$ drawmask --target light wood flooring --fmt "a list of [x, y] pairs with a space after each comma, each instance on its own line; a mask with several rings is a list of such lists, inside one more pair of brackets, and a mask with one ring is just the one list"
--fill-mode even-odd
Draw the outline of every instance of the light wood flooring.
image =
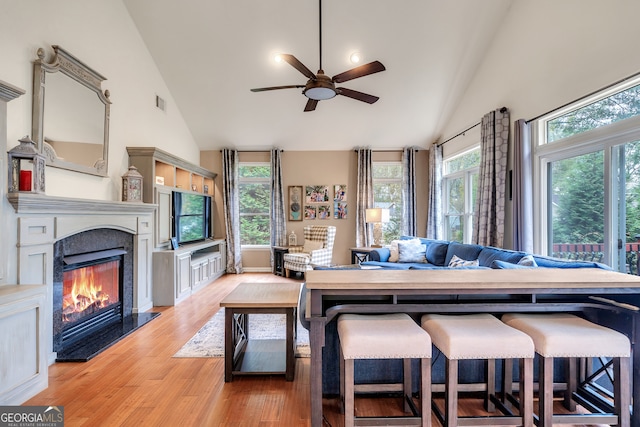
[[[28, 405], [53, 405], [64, 406], [66, 427], [83, 426], [166, 426], [283, 427], [310, 426], [309, 399], [309, 359], [297, 359], [295, 381], [286, 383], [283, 376], [242, 376], [229, 383], [224, 383], [224, 358], [175, 358], [171, 357], [219, 310], [219, 303], [239, 282], [274, 282], [294, 280], [267, 274], [246, 273], [241, 275], [228, 275], [224, 276], [175, 307], [157, 307], [153, 309], [162, 315], [86, 363], [57, 363], [49, 367], [49, 388], [23, 404]], [[394, 412], [401, 416], [399, 399], [357, 399], [359, 415], [375, 415]], [[324, 406], [327, 427], [339, 427], [343, 425], [336, 399], [325, 399]], [[481, 404], [473, 399], [460, 399], [461, 410], [471, 414], [482, 413]], [[434, 419], [434, 426], [440, 425]]]

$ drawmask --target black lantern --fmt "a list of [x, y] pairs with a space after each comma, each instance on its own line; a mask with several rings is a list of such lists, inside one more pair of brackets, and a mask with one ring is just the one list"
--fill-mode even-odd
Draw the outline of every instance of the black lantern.
[[135, 166], [130, 166], [127, 172], [122, 177], [122, 200], [128, 202], [143, 202], [143, 178]]
[[19, 140], [20, 144], [9, 151], [8, 152], [8, 193], [22, 192], [45, 193], [45, 157], [36, 150], [35, 144], [27, 135]]

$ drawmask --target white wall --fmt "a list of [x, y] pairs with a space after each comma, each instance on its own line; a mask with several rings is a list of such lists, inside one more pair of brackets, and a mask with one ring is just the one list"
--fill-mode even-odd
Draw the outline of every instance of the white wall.
[[[8, 105], [8, 149], [17, 144], [17, 140], [31, 131], [31, 107], [33, 64], [38, 48], [44, 48], [49, 59], [52, 55], [51, 45], [59, 45], [108, 79], [102, 85], [112, 95], [108, 178], [95, 177], [48, 167], [46, 173], [47, 195], [113, 200], [120, 200], [120, 177], [126, 170], [128, 161], [125, 146], [155, 146], [197, 164], [199, 160], [199, 151], [162, 78], [126, 10], [121, 0], [32, 0], [26, 1], [0, 0], [0, 79], [26, 90], [26, 95]], [[167, 100], [168, 107], [166, 113], [154, 107], [156, 94]]]
[[[48, 167], [46, 171], [46, 195], [106, 200], [121, 200], [121, 175], [126, 172], [128, 161], [126, 146], [155, 146], [197, 164], [199, 163], [199, 151], [162, 78], [126, 10], [121, 0], [32, 0], [26, 1], [0, 0], [0, 80], [26, 90], [26, 94], [7, 104], [7, 149], [12, 148], [22, 136], [31, 133], [31, 123], [33, 63], [38, 48], [44, 48], [49, 59], [53, 53], [50, 45], [59, 45], [108, 79], [102, 85], [112, 95], [108, 178], [104, 178]], [[1, 283], [15, 283], [17, 271], [15, 249], [17, 229], [16, 215], [4, 197], [0, 202], [0, 219], [9, 232], [2, 235], [2, 243], [10, 248], [6, 265], [7, 276]], [[168, 108], [165, 113], [155, 107], [156, 93], [167, 101]]]
[[479, 121], [483, 115], [491, 110], [505, 106], [510, 109], [512, 121], [521, 118], [530, 119], [640, 71], [640, 57], [637, 53], [637, 44], [640, 37], [640, 26], [637, 21], [640, 14], [640, 2], [636, 0], [515, 0], [486, 55], [484, 62], [477, 70], [461, 102], [450, 117], [442, 133], [445, 140]]

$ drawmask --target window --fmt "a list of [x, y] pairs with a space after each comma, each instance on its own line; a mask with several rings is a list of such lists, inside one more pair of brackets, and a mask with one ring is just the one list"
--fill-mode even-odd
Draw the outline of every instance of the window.
[[241, 162], [239, 165], [239, 188], [240, 210], [240, 242], [242, 246], [251, 245], [270, 245], [270, 178], [271, 172], [269, 163], [245, 163]]
[[534, 236], [536, 251], [563, 258], [603, 262], [622, 272], [637, 274], [640, 264], [638, 257], [640, 236], [640, 177], [640, 77], [589, 97], [540, 119], [534, 124], [534, 156], [536, 164], [536, 228], [542, 231]]
[[473, 230], [473, 214], [477, 194], [478, 176], [481, 154], [478, 146], [470, 150], [452, 157], [443, 161], [443, 178], [442, 182], [443, 188], [443, 210], [445, 219], [444, 224], [444, 239], [467, 243], [471, 243]]
[[374, 200], [374, 207], [378, 208], [389, 209], [389, 214], [390, 218], [388, 223], [383, 224], [383, 241], [388, 243], [395, 239], [399, 238], [402, 230], [402, 221], [403, 217], [402, 208], [402, 162], [373, 162], [372, 167], [372, 173]]

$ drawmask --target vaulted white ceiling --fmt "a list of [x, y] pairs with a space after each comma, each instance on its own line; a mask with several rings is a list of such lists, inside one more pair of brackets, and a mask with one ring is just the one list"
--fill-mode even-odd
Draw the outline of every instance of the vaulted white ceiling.
[[371, 105], [342, 96], [320, 102], [314, 112], [303, 112], [307, 98], [297, 89], [252, 93], [251, 88], [306, 83], [306, 77], [286, 63], [276, 63], [272, 58], [278, 53], [291, 53], [315, 73], [319, 66], [318, 0], [123, 0], [166, 83], [176, 104], [166, 107], [179, 109], [201, 150], [233, 147], [243, 150], [265, 149], [276, 146], [288, 150], [342, 150], [364, 145], [377, 149], [390, 149], [411, 145], [426, 146], [438, 138], [452, 111], [456, 107], [508, 10], [512, 0], [323, 0], [322, 67], [329, 77], [354, 67], [348, 56], [356, 51], [364, 55], [363, 63], [380, 60], [387, 71], [345, 82], [341, 86], [378, 96], [381, 100]]

